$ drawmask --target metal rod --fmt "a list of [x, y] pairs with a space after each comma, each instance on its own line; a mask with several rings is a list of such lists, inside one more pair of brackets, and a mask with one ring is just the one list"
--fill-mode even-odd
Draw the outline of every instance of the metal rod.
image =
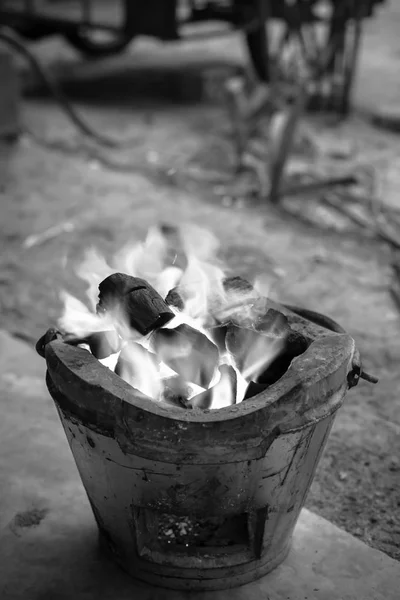
[[[81, 26], [82, 23], [80, 19], [70, 20], [61, 19], [47, 16], [48, 15], [36, 14], [24, 14], [24, 20], [27, 24], [44, 25], [61, 32], [68, 32], [66, 31], [76, 32], [77, 27]], [[92, 22], [90, 27], [98, 30], [110, 32], [121, 33], [121, 27], [109, 24], [103, 23]], [[10, 25], [15, 16], [20, 16], [20, 12], [16, 10], [2, 9], [0, 7], [0, 16], [3, 20], [2, 25], [8, 25], [7, 18], [8, 16], [10, 19]]]
[[287, 121], [282, 134], [278, 151], [271, 163], [270, 172], [270, 188], [269, 199], [272, 203], [277, 204], [280, 196], [280, 187], [286, 163], [289, 155], [296, 129], [299, 119], [305, 108], [308, 99], [308, 95], [306, 87], [302, 87], [299, 91], [294, 104], [291, 108], [287, 117]]
[[91, 23], [92, 13], [92, 4], [91, 0], [81, 0], [82, 2], [82, 15], [83, 25], [86, 27], [90, 27]]

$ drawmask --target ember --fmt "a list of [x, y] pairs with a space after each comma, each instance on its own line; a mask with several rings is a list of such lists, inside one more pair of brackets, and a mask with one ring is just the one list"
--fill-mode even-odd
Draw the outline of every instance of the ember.
[[[150, 230], [144, 243], [124, 247], [110, 264], [93, 249], [88, 252], [78, 272], [79, 277], [89, 284], [88, 295], [92, 310], [79, 300], [63, 292], [64, 314], [58, 321], [64, 342], [84, 347], [105, 365], [152, 400], [183, 409], [217, 409], [240, 402], [264, 390], [282, 369], [279, 357], [284, 356], [287, 338], [293, 336], [287, 319], [282, 313], [267, 306], [267, 301], [252, 284], [240, 277], [227, 277], [217, 260], [218, 242], [210, 233], [193, 226], [183, 228], [162, 226]], [[61, 334], [52, 330], [40, 342], [41, 352], [46, 342]], [[268, 366], [276, 364], [268, 379]]]

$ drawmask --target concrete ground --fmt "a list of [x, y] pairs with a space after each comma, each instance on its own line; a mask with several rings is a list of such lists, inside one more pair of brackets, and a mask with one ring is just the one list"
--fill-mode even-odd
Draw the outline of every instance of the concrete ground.
[[397, 600], [400, 587], [400, 564], [381, 552], [373, 549], [311, 512], [304, 510], [296, 528], [292, 548], [288, 557], [280, 567], [257, 582], [229, 591], [198, 593], [168, 591], [134, 581], [100, 553], [97, 546], [97, 528], [54, 405], [46, 389], [44, 378], [45, 363], [23, 342], [16, 340], [8, 334], [0, 331], [0, 404], [2, 417], [0, 421], [0, 569], [0, 600], [137, 600], [227, 600], [237, 600]]
[[[81, 82], [67, 87], [84, 113], [98, 129], [135, 139], [129, 150], [103, 153], [102, 161], [83, 143], [50, 99], [37, 97], [24, 104], [23, 121], [44, 143], [38, 143], [26, 133], [14, 149], [0, 148], [0, 247], [0, 327], [31, 344], [54, 322], [60, 313], [59, 289], [82, 293], [73, 269], [85, 247], [95, 244], [108, 255], [128, 239], [141, 239], [149, 226], [157, 221], [192, 221], [211, 229], [219, 236], [224, 256], [232, 270], [249, 277], [262, 273], [271, 281], [273, 298], [296, 303], [324, 312], [342, 323], [357, 341], [367, 369], [381, 378], [377, 387], [361, 382], [341, 409], [307, 501], [307, 507], [395, 559], [400, 557], [400, 438], [398, 314], [387, 292], [390, 254], [386, 248], [329, 215], [306, 197], [295, 201], [321, 225], [317, 228], [270, 206], [236, 203], [215, 196], [212, 184], [195, 182], [187, 174], [228, 173], [231, 146], [226, 134], [230, 126], [224, 106], [202, 95], [203, 84], [199, 72], [216, 74], [215, 67], [242, 64], [246, 56], [237, 41], [165, 46], [144, 41], [132, 46], [131, 54], [107, 61], [98, 68], [82, 66], [76, 55], [59, 40], [50, 40], [37, 46], [39, 56], [60, 66]], [[356, 107], [370, 109], [398, 99], [398, 88], [400, 7], [394, 1], [376, 20], [368, 23], [356, 94]], [[334, 129], [320, 126], [319, 135], [350, 140], [362, 155], [372, 156], [385, 201], [398, 206], [400, 152], [397, 137], [372, 129], [358, 113], [346, 124]], [[55, 225], [67, 224], [60, 234], [30, 248], [27, 239]], [[160, 164], [169, 175], [162, 177], [154, 173]], [[10, 453], [10, 463], [17, 459]]]

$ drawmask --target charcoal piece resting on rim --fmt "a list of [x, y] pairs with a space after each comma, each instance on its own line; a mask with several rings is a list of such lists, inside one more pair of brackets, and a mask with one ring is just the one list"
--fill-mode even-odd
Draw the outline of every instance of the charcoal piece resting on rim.
[[288, 335], [290, 331], [290, 326], [287, 317], [282, 313], [274, 309], [270, 308], [266, 313], [258, 317], [256, 321], [254, 322], [253, 327], [257, 332], [273, 337], [282, 337]]
[[141, 335], [146, 335], [155, 329], [160, 328], [171, 320], [175, 316], [167, 304], [154, 288], [146, 281], [142, 279], [121, 273], [116, 273], [111, 275], [102, 281], [99, 286], [99, 301], [97, 307], [97, 312], [118, 311], [132, 329], [137, 330]]
[[214, 315], [218, 323], [222, 325], [227, 325], [231, 323], [244, 327], [252, 327], [254, 323], [265, 314], [268, 309], [267, 299], [252, 292], [239, 291], [233, 293], [229, 292], [226, 305], [222, 305]]
[[235, 371], [232, 366], [224, 364], [219, 367], [219, 369], [221, 376], [217, 384], [211, 388], [193, 397], [185, 402], [186, 408], [197, 408], [206, 409], [211, 408], [215, 403], [215, 408], [220, 408], [231, 405], [236, 404], [237, 384], [237, 376]]
[[189, 382], [194, 383], [204, 388], [208, 388], [218, 364], [219, 355], [217, 347], [203, 334], [199, 331], [186, 324], [182, 324], [177, 327], [172, 329], [159, 329], [155, 331], [152, 337], [152, 342], [154, 350], [160, 359], [162, 361], [185, 380]]
[[95, 332], [85, 337], [77, 337], [73, 335], [66, 334], [64, 337], [64, 341], [69, 344], [76, 346], [82, 344], [88, 345], [92, 354], [98, 359], [103, 359], [119, 351], [121, 347], [121, 340], [117, 332], [113, 330], [105, 331]]
[[89, 346], [92, 353], [97, 359], [103, 359], [119, 351], [121, 346], [121, 340], [116, 331], [110, 330], [108, 331], [96, 332], [90, 335], [86, 338], [86, 342]]

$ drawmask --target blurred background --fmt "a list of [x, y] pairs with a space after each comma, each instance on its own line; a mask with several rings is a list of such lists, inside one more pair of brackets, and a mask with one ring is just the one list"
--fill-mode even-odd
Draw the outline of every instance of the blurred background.
[[31, 345], [60, 316], [60, 289], [83, 296], [75, 271], [84, 250], [93, 245], [109, 256], [127, 241], [143, 239], [148, 228], [155, 223], [180, 224], [192, 221], [215, 233], [220, 240], [222, 255], [233, 272], [250, 279], [262, 276], [273, 300], [296, 303], [332, 316], [355, 338], [367, 368], [381, 379], [376, 387], [360, 382], [341, 409], [306, 504], [309, 508], [392, 557], [400, 559], [400, 451], [399, 292], [400, 204], [399, 197], [400, 3], [382, 0], [242, 0], [208, 1], [148, 0], [143, 2], [94, 0], [0, 0], [0, 327]]

